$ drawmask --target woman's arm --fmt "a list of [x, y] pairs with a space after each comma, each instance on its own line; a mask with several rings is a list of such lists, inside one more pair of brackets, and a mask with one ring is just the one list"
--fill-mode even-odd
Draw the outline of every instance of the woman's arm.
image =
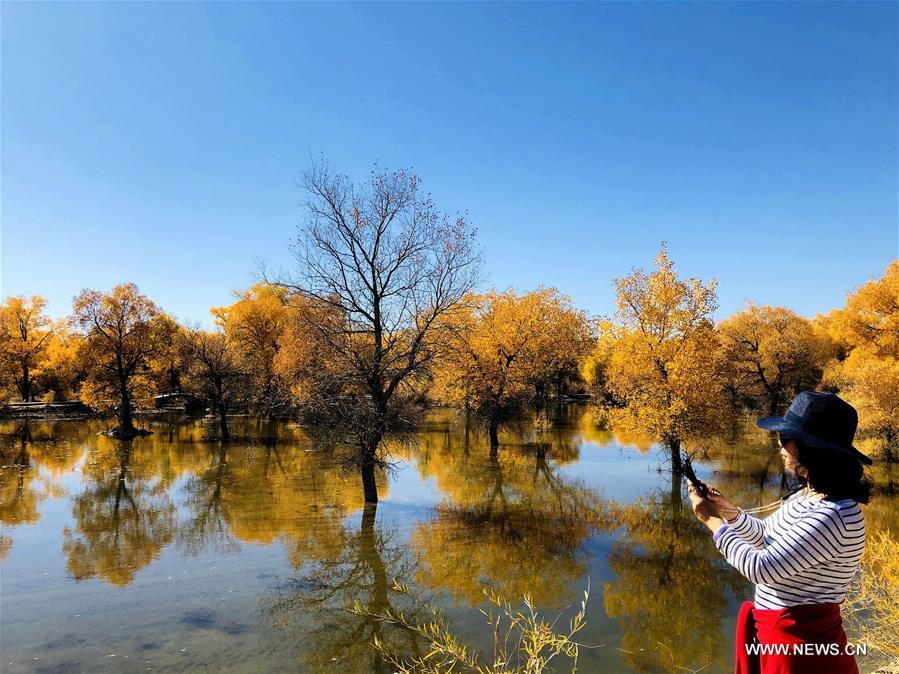
[[729, 528], [735, 532], [741, 539], [756, 549], [761, 549], [765, 547], [765, 522], [740, 510], [734, 519], [724, 518]]
[[808, 513], [799, 518], [776, 539], [763, 549], [757, 549], [745, 541], [729, 526], [716, 537], [716, 545], [730, 564], [743, 574], [750, 582], [769, 584], [784, 580], [808, 568], [835, 558], [841, 551], [845, 543], [845, 533], [839, 514], [829, 509], [824, 509]]

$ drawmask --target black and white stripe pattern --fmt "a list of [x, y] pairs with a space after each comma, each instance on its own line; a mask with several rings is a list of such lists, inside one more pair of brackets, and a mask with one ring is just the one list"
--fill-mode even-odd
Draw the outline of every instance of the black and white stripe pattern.
[[729, 563], [756, 585], [755, 606], [761, 609], [775, 609], [804, 604], [842, 603], [849, 583], [857, 570], [865, 542], [865, 523], [859, 504], [853, 500], [830, 501], [801, 492], [791, 496], [776, 513], [762, 521], [743, 512], [716, 537], [716, 544]]

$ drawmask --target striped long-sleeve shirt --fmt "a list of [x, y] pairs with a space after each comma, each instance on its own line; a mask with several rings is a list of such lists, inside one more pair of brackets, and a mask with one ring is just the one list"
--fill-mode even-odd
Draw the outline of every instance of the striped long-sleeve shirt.
[[859, 504], [851, 499], [832, 501], [801, 492], [791, 495], [774, 514], [762, 521], [741, 511], [737, 518], [717, 531], [714, 536], [716, 544], [729, 563], [756, 585], [754, 605], [760, 609], [776, 609], [803, 604], [842, 603], [849, 583], [857, 570], [865, 542], [865, 523]]

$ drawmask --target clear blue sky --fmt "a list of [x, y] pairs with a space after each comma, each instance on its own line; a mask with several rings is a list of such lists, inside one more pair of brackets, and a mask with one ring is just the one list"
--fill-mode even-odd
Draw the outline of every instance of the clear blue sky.
[[251, 284], [257, 257], [288, 266], [287, 245], [301, 216], [296, 180], [312, 153], [324, 153], [342, 172], [364, 179], [374, 160], [387, 167], [414, 167], [443, 210], [467, 210], [485, 249], [489, 285], [525, 288], [553, 284], [590, 312], [609, 313], [613, 303], [611, 280], [637, 265], [648, 266], [663, 239], [683, 274], [719, 279], [720, 316], [738, 309], [746, 299], [789, 306], [809, 316], [841, 304], [847, 291], [882, 271], [897, 252], [897, 9], [894, 3], [315, 4], [29, 3], [2, 2], [2, 294], [43, 293], [54, 315], [68, 314], [72, 296], [85, 287], [104, 289], [129, 280], [180, 319], [205, 320], [209, 306], [229, 302], [231, 290]]

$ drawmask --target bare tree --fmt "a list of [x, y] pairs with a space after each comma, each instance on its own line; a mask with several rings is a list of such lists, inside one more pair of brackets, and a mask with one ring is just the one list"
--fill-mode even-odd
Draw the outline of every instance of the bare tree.
[[230, 435], [227, 419], [228, 409], [246, 389], [248, 378], [242, 367], [232, 341], [224, 331], [205, 331], [196, 326], [186, 328], [182, 333], [182, 343], [188, 362], [188, 374], [195, 388], [199, 389], [210, 402], [213, 414], [218, 416], [219, 435], [222, 440], [230, 440]]
[[388, 171], [375, 167], [369, 180], [356, 186], [345, 176], [337, 174], [322, 160], [317, 160], [302, 177], [306, 217], [291, 248], [299, 266], [296, 276], [276, 281], [304, 297], [313, 309], [297, 313], [328, 364], [311, 372], [317, 412], [339, 430], [353, 446], [353, 461], [361, 471], [365, 502], [378, 502], [375, 469], [385, 463], [378, 449], [386, 432], [402, 424], [402, 388], [407, 392], [428, 376], [430, 365], [440, 344], [440, 319], [456, 309], [480, 278], [481, 258], [475, 247], [475, 231], [462, 215], [451, 218], [436, 209], [429, 195], [422, 193], [417, 175], [406, 170]]

